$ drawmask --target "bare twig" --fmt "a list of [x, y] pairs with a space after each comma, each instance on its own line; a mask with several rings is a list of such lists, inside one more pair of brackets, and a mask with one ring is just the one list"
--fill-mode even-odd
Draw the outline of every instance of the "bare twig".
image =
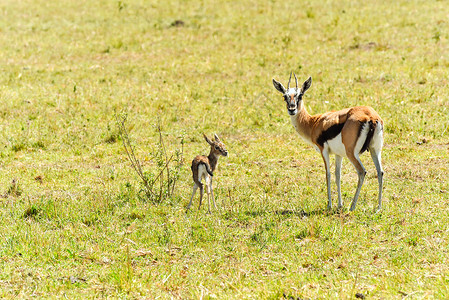
[[[174, 154], [169, 155], [163, 139], [162, 129], [159, 118], [157, 124], [155, 127], [159, 137], [158, 147], [153, 154], [153, 157], [156, 161], [158, 169], [154, 173], [146, 174], [143, 172], [141, 163], [136, 157], [129, 135], [125, 125], [126, 120], [126, 116], [121, 118], [116, 114], [115, 116], [124, 148], [132, 167], [140, 178], [144, 187], [143, 189], [148, 199], [156, 203], [159, 203], [163, 200], [173, 195], [176, 183], [179, 176], [179, 171], [182, 166], [182, 159], [183, 148], [180, 153], [177, 149], [176, 154], [176, 160]], [[183, 147], [183, 139], [181, 143]]]
[[132, 145], [130, 141], [128, 132], [127, 132], [125, 124], [126, 120], [126, 116], [120, 121], [116, 113], [115, 117], [119, 128], [119, 132], [122, 138], [123, 145], [133, 168], [141, 179], [145, 187], [145, 191], [148, 197], [150, 195], [154, 196], [155, 195], [144, 174], [143, 173], [142, 168], [140, 162], [136, 157]]
[[[170, 168], [168, 168], [169, 159], [168, 158], [166, 149], [163, 141], [161, 125], [160, 124], [160, 119], [158, 118], [157, 130], [159, 134], [159, 144], [162, 151], [163, 156], [164, 154], [166, 165], [165, 169], [167, 173], [167, 191], [170, 191]], [[161, 193], [162, 191], [162, 187], [163, 181], [161, 181]]]

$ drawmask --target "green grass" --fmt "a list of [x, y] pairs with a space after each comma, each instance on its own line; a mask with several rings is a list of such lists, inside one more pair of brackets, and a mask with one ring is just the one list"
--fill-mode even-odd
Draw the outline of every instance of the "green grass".
[[[449, 217], [449, 101], [447, 88], [449, 75], [449, 35], [447, 1], [269, 1], [49, 1], [6, 1], [0, 2], [0, 195], [0, 297], [5, 298], [107, 298], [212, 298], [227, 299], [354, 298], [357, 292], [370, 299], [389, 298], [449, 298]], [[296, 135], [282, 100], [271, 84], [273, 76], [285, 83], [291, 70], [297, 73], [301, 82], [311, 75], [314, 83], [303, 99], [311, 114], [358, 105], [371, 105], [385, 121], [385, 145], [383, 153], [385, 176], [383, 212], [374, 214], [377, 198], [377, 178], [368, 154], [361, 157], [368, 172], [355, 213], [327, 211], [324, 165], [320, 156]], [[164, 139], [173, 152], [184, 138], [184, 164], [174, 197], [157, 206], [141, 197], [140, 184], [127, 159], [114, 118], [115, 112], [127, 112], [130, 136], [147, 172], [157, 167], [149, 154], [154, 152], [158, 139], [155, 125], [160, 117]], [[218, 133], [228, 148], [229, 156], [220, 160], [214, 183], [219, 210], [210, 215], [197, 210], [198, 198], [189, 214], [185, 212], [192, 186], [189, 163], [195, 155], [209, 152], [201, 133]], [[355, 191], [356, 174], [347, 160], [343, 163], [342, 192], [346, 209]]]

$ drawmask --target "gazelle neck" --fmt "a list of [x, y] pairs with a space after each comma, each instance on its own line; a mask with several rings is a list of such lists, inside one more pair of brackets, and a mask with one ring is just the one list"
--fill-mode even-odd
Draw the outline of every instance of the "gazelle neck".
[[295, 115], [291, 116], [291, 120], [293, 125], [300, 136], [308, 143], [312, 145], [313, 145], [311, 138], [311, 133], [313, 125], [311, 116], [307, 111], [303, 103], [303, 101], [300, 101], [300, 102], [297, 113]]
[[214, 153], [213, 149], [212, 148], [208, 156], [209, 163], [212, 171], [214, 171], [218, 163], [218, 155]]

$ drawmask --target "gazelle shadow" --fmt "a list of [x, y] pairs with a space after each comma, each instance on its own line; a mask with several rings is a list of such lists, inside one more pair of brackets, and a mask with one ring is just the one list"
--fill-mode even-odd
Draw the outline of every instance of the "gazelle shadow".
[[304, 217], [317, 216], [321, 215], [328, 216], [338, 214], [342, 213], [341, 212], [340, 210], [329, 210], [326, 208], [321, 208], [323, 209], [318, 209], [308, 212], [304, 210], [297, 210], [299, 211], [286, 209], [287, 210], [278, 210], [274, 211], [274, 214], [281, 215], [294, 215], [302, 218]]
[[340, 215], [345, 214], [343, 210], [339, 209], [334, 209], [330, 210], [326, 208], [321, 208], [323, 209], [318, 209], [311, 211], [308, 212], [303, 209], [299, 210], [293, 210], [289, 209], [269, 211], [260, 210], [248, 211], [244, 212], [244, 214], [249, 216], [256, 217], [271, 214], [286, 216], [296, 216], [301, 218], [315, 216], [327, 216]]

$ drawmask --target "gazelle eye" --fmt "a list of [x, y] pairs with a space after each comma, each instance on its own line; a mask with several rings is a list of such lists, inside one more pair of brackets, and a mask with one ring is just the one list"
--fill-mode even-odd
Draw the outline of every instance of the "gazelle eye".
[[219, 150], [219, 147], [217, 146], [214, 147], [216, 148], [214, 149]]

